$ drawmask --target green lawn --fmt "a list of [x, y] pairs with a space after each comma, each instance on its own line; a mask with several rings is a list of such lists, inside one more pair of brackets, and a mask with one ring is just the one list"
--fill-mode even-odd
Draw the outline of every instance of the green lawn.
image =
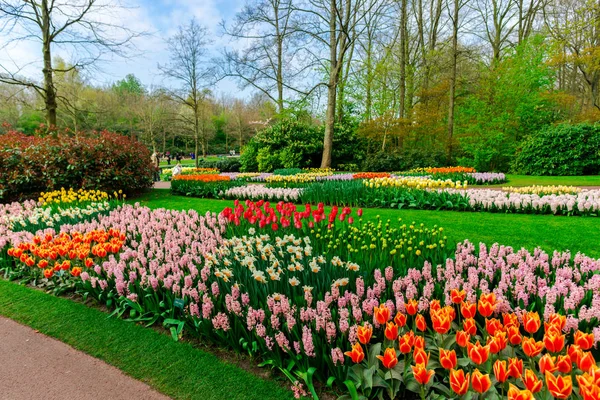
[[230, 363], [224, 362], [214, 355], [188, 343], [175, 342], [168, 336], [151, 329], [115, 318], [109, 318], [106, 313], [69, 299], [56, 297], [31, 288], [0, 280], [0, 314], [28, 326], [86, 353], [103, 360], [135, 378], [143, 381], [172, 398], [212, 400], [233, 399], [279, 400], [292, 398], [291, 392], [278, 385], [275, 381], [262, 379]]
[[543, 185], [556, 185], [579, 186], [600, 186], [600, 175], [582, 176], [538, 176], [516, 175], [506, 174], [508, 183], [497, 185], [491, 185], [496, 187], [505, 186], [520, 186]]
[[[424, 223], [429, 226], [437, 225], [444, 227], [449, 238], [453, 243], [467, 239], [475, 243], [483, 242], [490, 245], [496, 242], [517, 248], [524, 247], [531, 250], [538, 246], [549, 252], [556, 250], [570, 250], [575, 253], [579, 251], [593, 257], [600, 257], [600, 220], [596, 217], [570, 217], [543, 215], [506, 214], [442, 211], [373, 209], [365, 209], [364, 218], [374, 218], [377, 214], [386, 219], [402, 218], [406, 222]], [[153, 208], [167, 208], [179, 210], [194, 209], [202, 213], [209, 211], [220, 212], [224, 207], [233, 205], [233, 201], [194, 198], [182, 196], [172, 196], [168, 190], [153, 190], [138, 198], [130, 200], [130, 202], [138, 201], [143, 205]]]

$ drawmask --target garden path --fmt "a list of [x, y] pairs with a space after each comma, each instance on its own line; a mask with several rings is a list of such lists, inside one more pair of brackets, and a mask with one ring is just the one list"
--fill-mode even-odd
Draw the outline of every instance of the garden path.
[[48, 400], [98, 400], [102, 399], [121, 400], [167, 400], [167, 397], [155, 391], [147, 385], [128, 376], [116, 368], [88, 355], [78, 351], [63, 343], [4, 317], [0, 317], [0, 390], [0, 399], [23, 400], [43, 399]]

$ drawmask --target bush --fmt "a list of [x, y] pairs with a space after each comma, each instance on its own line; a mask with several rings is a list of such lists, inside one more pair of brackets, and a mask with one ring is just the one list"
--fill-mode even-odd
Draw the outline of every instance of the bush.
[[207, 161], [199, 160], [198, 168], [215, 168], [222, 172], [239, 172], [241, 166], [240, 157], [225, 157], [217, 161]]
[[277, 169], [273, 171], [273, 174], [276, 175], [289, 176], [299, 174], [303, 171], [299, 168], [284, 168], [282, 169]]
[[596, 124], [584, 123], [580, 124], [563, 124], [546, 127], [530, 137], [523, 142], [521, 149], [513, 163], [513, 170], [518, 173], [530, 175], [588, 175], [600, 173], [600, 125]]
[[229, 188], [246, 185], [243, 181], [228, 180], [207, 182], [188, 180], [180, 180], [176, 179], [171, 182], [171, 191], [173, 194], [196, 197], [207, 198], [221, 198], [220, 193], [225, 191]]
[[121, 190], [127, 193], [135, 192], [152, 186], [153, 173], [149, 150], [134, 139], [107, 131], [82, 134], [75, 137], [67, 133], [59, 133], [44, 137], [31, 137], [15, 131], [10, 131], [0, 136], [0, 201], [7, 201], [36, 197], [40, 192], [64, 188], [101, 190], [109, 192]]

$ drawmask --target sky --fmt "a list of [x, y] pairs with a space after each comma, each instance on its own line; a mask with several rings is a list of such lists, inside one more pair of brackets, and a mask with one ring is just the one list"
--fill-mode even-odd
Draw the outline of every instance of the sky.
[[[222, 36], [219, 24], [222, 20], [231, 21], [244, 4], [245, 0], [119, 0], [125, 8], [104, 18], [111, 18], [110, 22], [123, 24], [138, 32], [148, 32], [146, 36], [135, 39], [136, 56], [128, 59], [113, 58], [101, 63], [98, 70], [91, 71], [86, 75], [92, 83], [98, 85], [107, 85], [124, 77], [128, 74], [133, 74], [147, 86], [173, 86], [173, 82], [167, 81], [159, 72], [157, 65], [167, 63], [169, 59], [165, 43], [165, 39], [175, 34], [179, 26], [188, 23], [193, 16], [199, 23], [207, 28], [210, 40], [209, 53], [216, 58], [224, 47], [236, 46], [226, 37]], [[41, 79], [39, 63], [41, 56], [41, 46], [36, 41], [13, 43], [0, 51], [0, 64], [7, 67], [12, 71], [26, 65], [21, 71], [23, 75]], [[213, 90], [217, 93], [222, 93], [244, 97], [250, 95], [248, 91], [241, 92], [235, 80], [224, 79]], [[70, 56], [69, 52], [56, 49], [55, 54], [69, 61]], [[0, 32], [0, 44], [8, 38]]]

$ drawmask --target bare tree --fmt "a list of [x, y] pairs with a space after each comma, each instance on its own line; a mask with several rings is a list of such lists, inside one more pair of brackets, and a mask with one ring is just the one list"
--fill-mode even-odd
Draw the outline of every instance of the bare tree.
[[[24, 78], [20, 72], [24, 70], [25, 65], [15, 65], [16, 70], [5, 65], [0, 65], [0, 82], [29, 87], [35, 90], [44, 100], [48, 126], [56, 125], [58, 105], [56, 87], [52, 78], [56, 72], [67, 72], [71, 69], [81, 69], [97, 62], [107, 52], [122, 55], [131, 43], [132, 39], [140, 35], [127, 28], [107, 21], [114, 17], [121, 7], [116, 3], [105, 1], [93, 0], [0, 0], [0, 31], [6, 38], [5, 44], [30, 40], [41, 43], [43, 65], [41, 70], [44, 82], [40, 84], [32, 79]], [[53, 66], [53, 52], [55, 47], [69, 49], [76, 59], [70, 61], [70, 69], [58, 69]]]
[[213, 72], [208, 66], [206, 56], [207, 34], [206, 28], [200, 25], [193, 17], [186, 26], [180, 26], [177, 34], [167, 40], [171, 62], [166, 65], [159, 65], [159, 68], [165, 76], [175, 80], [181, 84], [181, 89], [172, 93], [180, 102], [192, 112], [193, 134], [195, 143], [196, 167], [198, 167], [198, 153], [201, 145], [203, 154], [206, 157], [206, 148], [207, 138], [202, 134], [206, 131], [201, 127], [204, 125], [201, 119], [204, 110], [203, 103], [207, 96], [206, 85]]

